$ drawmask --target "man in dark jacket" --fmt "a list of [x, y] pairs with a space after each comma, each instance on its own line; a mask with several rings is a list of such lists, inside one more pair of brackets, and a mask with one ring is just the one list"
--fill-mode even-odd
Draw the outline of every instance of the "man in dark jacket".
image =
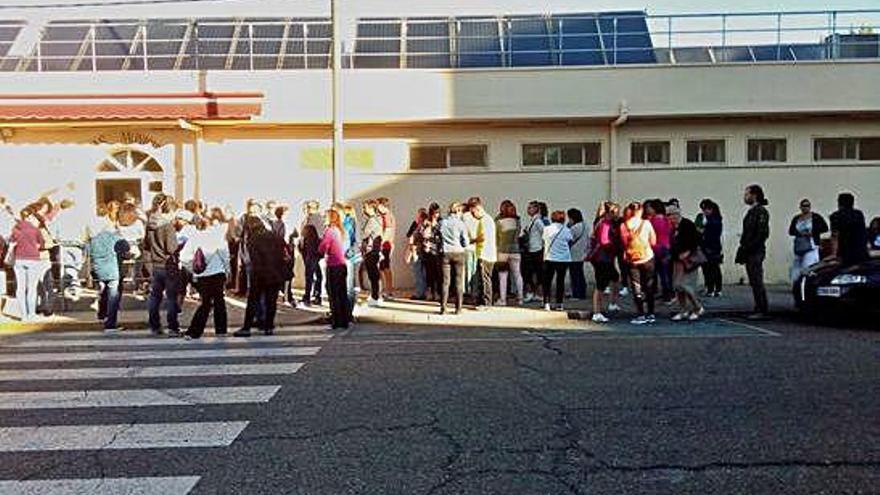
[[830, 216], [832, 236], [836, 247], [835, 253], [843, 266], [851, 266], [867, 260], [869, 256], [867, 245], [867, 227], [865, 217], [861, 211], [854, 208], [855, 198], [851, 193], [841, 193], [838, 197], [838, 210]]
[[252, 284], [249, 288], [245, 319], [242, 328], [233, 334], [237, 337], [249, 337], [257, 315], [261, 303], [266, 310], [260, 325], [264, 334], [271, 335], [274, 331], [274, 319], [276, 314], [278, 294], [287, 278], [286, 268], [284, 263], [286, 244], [284, 240], [268, 230], [260, 219], [256, 217], [249, 217], [245, 227], [249, 233], [249, 252], [252, 274]]
[[89, 257], [93, 279], [98, 283], [100, 296], [98, 306], [98, 319], [103, 320], [105, 333], [114, 333], [120, 330], [117, 324], [117, 320], [121, 297], [120, 288], [120, 281], [119, 260], [124, 258], [130, 251], [130, 245], [113, 230], [106, 229], [99, 232], [90, 238], [86, 247], [86, 251]]
[[745, 265], [749, 283], [752, 289], [755, 307], [755, 312], [748, 318], [754, 320], [766, 319], [769, 311], [768, 300], [763, 278], [763, 263], [766, 256], [766, 242], [769, 237], [769, 223], [770, 217], [766, 206], [768, 202], [765, 197], [763, 190], [760, 185], [750, 185], [745, 189], [744, 202], [751, 207], [743, 219], [743, 229], [738, 250], [736, 256], [736, 263]]
[[159, 313], [159, 309], [163, 300], [163, 294], [167, 301], [167, 321], [169, 337], [180, 336], [177, 297], [180, 274], [178, 263], [178, 242], [176, 232], [172, 222], [173, 216], [173, 208], [170, 198], [160, 193], [154, 198], [153, 207], [149, 213], [144, 242], [144, 261], [150, 273], [150, 292], [148, 301], [149, 323], [153, 335], [163, 335]]

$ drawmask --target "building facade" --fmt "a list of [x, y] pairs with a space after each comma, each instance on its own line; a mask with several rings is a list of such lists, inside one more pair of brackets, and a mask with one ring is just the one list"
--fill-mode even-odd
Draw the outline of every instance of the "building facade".
[[[734, 281], [744, 276], [732, 261], [741, 228], [743, 187], [761, 183], [768, 195], [772, 220], [767, 278], [785, 282], [793, 253], [787, 228], [801, 198], [811, 198], [815, 211], [830, 214], [839, 191], [852, 191], [868, 217], [880, 215], [880, 113], [880, 57], [791, 60], [777, 53], [777, 60], [756, 60], [757, 48], [749, 47], [752, 60], [727, 62], [716, 57], [684, 64], [660, 59], [663, 50], [651, 48], [653, 60], [628, 63], [520, 65], [505, 62], [496, 67], [410, 67], [393, 54], [391, 65], [360, 67], [353, 50], [341, 77], [345, 144], [342, 196], [353, 201], [382, 196], [391, 197], [401, 226], [422, 206], [481, 196], [492, 212], [503, 199], [512, 199], [522, 210], [531, 198], [548, 202], [553, 209], [581, 208], [589, 219], [600, 200], [622, 201], [678, 197], [687, 216], [697, 214], [699, 200], [710, 197], [720, 204], [725, 220], [726, 276]], [[148, 43], [136, 28], [127, 35], [129, 51], [108, 55], [84, 37], [79, 50], [34, 62], [32, 53], [0, 73], [0, 162], [4, 168], [0, 192], [16, 205], [33, 199], [45, 190], [71, 183], [79, 215], [87, 219], [97, 204], [130, 192], [146, 204], [159, 191], [242, 210], [246, 198], [275, 199], [295, 205], [307, 199], [331, 200], [331, 96], [328, 46], [306, 53], [277, 49], [263, 54], [254, 45], [261, 23], [238, 22], [226, 39], [226, 58], [203, 51], [193, 56], [183, 41], [151, 69]], [[294, 23], [281, 21], [287, 47]], [[230, 47], [247, 41], [252, 45], [246, 55]], [[192, 57], [204, 57], [197, 67], [188, 66]], [[53, 44], [37, 40], [44, 53]]]

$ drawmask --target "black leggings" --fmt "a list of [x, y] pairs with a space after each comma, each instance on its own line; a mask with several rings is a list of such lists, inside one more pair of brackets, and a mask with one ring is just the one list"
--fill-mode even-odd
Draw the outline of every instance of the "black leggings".
[[331, 316], [332, 328], [337, 329], [348, 328], [351, 311], [349, 307], [349, 301], [347, 285], [347, 267], [345, 264], [336, 266], [328, 266], [327, 289], [329, 297]]
[[702, 267], [706, 290], [709, 293], [718, 292], [722, 292], [723, 279], [719, 261], [707, 261]]
[[[629, 265], [629, 275], [631, 288], [637, 311], [640, 316], [646, 314], [653, 315], [655, 311], [655, 296], [656, 290], [655, 261], [652, 260], [645, 263]], [[645, 311], [645, 304], [647, 304], [647, 314]]]
[[522, 257], [521, 270], [523, 278], [523, 284], [525, 291], [537, 295], [538, 290], [542, 286], [544, 269], [543, 266], [543, 251], [522, 253]]
[[439, 297], [442, 291], [442, 261], [440, 255], [428, 253], [422, 253], [422, 263], [424, 267], [426, 276], [426, 287], [434, 297]]
[[363, 264], [367, 272], [370, 283], [371, 298], [374, 300], [378, 300], [380, 291], [380, 272], [379, 267], [380, 257], [380, 253], [372, 251], [365, 254]]
[[550, 304], [550, 291], [554, 276], [556, 277], [555, 303], [560, 306], [563, 302], [565, 285], [565, 280], [566, 274], [569, 264], [568, 262], [544, 261], [543, 282], [543, 300], [544, 304]]

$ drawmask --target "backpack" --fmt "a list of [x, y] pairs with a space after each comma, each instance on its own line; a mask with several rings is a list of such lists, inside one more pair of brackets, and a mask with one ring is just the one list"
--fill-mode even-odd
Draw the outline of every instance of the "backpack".
[[289, 280], [294, 277], [294, 273], [295, 259], [292, 246], [288, 243], [283, 243], [282, 267], [283, 267], [282, 271], [285, 280]]
[[[641, 260], [644, 252], [649, 252], [651, 248], [646, 241], [642, 239], [640, 235], [645, 224], [646, 220], [642, 220], [638, 227], [634, 230], [630, 231], [630, 238], [625, 250], [624, 253], [626, 261], [631, 263]], [[624, 227], [629, 230], [628, 226]]]
[[207, 261], [204, 253], [201, 248], [197, 248], [193, 256], [192, 265], [192, 272], [198, 275], [204, 273], [207, 268]]

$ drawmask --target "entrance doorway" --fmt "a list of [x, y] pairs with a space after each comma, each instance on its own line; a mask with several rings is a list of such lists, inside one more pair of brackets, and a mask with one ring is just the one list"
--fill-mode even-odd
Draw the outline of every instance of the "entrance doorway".
[[138, 204], [142, 204], [142, 188], [141, 179], [96, 179], [96, 196], [97, 204], [101, 205], [114, 200], [122, 203], [127, 197], [134, 197]]
[[163, 191], [164, 170], [157, 160], [147, 153], [136, 149], [125, 148], [113, 150], [97, 167], [97, 175], [95, 183], [95, 197], [96, 205], [103, 205], [112, 200], [121, 201], [128, 198], [134, 198], [139, 205], [146, 207], [150, 205], [154, 195]]

